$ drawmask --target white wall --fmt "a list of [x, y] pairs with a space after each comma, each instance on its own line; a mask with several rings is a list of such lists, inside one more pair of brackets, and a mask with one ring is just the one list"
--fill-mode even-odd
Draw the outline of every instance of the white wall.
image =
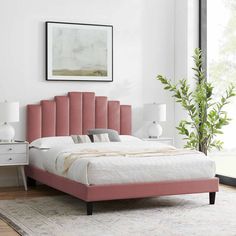
[[[198, 12], [198, 0], [184, 0], [178, 1], [176, 0], [175, 7], [175, 44], [174, 51], [175, 61], [174, 72], [175, 82], [178, 82], [179, 79], [187, 78], [189, 83], [194, 87], [194, 80], [192, 79], [193, 73], [192, 69], [193, 65], [193, 61], [192, 57], [194, 53], [194, 48], [199, 47], [198, 40], [198, 32], [199, 26], [198, 21], [199, 23]], [[175, 103], [175, 107], [174, 111], [175, 117], [175, 127], [178, 125], [180, 120], [188, 118], [187, 117], [186, 111], [183, 110], [180, 104]], [[183, 136], [179, 135], [177, 130], [175, 128], [175, 145], [178, 147], [183, 147], [184, 143]]]
[[[70, 91], [95, 91], [97, 95], [106, 95], [111, 99], [119, 99], [122, 103], [133, 104], [133, 133], [139, 136], [143, 135], [142, 109], [143, 103], [156, 101], [168, 103], [168, 121], [164, 126], [164, 135], [173, 136], [174, 132], [174, 105], [169, 93], [165, 92], [159, 82], [154, 79], [158, 72], [174, 79], [174, 5], [175, 0], [118, 0], [35, 0], [1, 0], [0, 15], [0, 27], [1, 31], [0, 44], [0, 100], [19, 101], [21, 105], [20, 116], [20, 122], [15, 125], [17, 139], [25, 139], [25, 106], [29, 103], [35, 103], [42, 99], [49, 99], [56, 95], [62, 95]], [[114, 83], [82, 82], [51, 82], [45, 81], [45, 26], [44, 21], [56, 21], [104, 24], [110, 24], [114, 26]], [[4, 169], [0, 168], [0, 185], [16, 185], [16, 170], [12, 168]]]
[[[164, 90], [162, 85], [159, 81], [155, 79], [158, 74], [160, 74], [174, 80], [174, 31], [174, 25], [175, 2], [174, 0], [162, 1], [148, 1], [144, 2], [143, 33], [143, 52], [142, 57], [143, 61], [142, 65], [143, 69], [142, 79], [143, 79], [143, 103], [167, 103], [167, 121], [162, 123], [163, 131], [163, 136], [173, 137], [174, 133], [174, 102], [169, 92]], [[148, 124], [147, 122], [144, 127], [144, 135], [147, 135], [146, 132]]]

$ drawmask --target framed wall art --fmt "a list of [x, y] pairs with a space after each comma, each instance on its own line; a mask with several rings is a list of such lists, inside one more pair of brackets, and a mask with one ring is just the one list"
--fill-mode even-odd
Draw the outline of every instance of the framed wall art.
[[79, 23], [53, 22], [46, 22], [46, 80], [55, 81], [94, 81], [109, 82], [113, 81], [113, 27], [109, 25], [83, 24]]

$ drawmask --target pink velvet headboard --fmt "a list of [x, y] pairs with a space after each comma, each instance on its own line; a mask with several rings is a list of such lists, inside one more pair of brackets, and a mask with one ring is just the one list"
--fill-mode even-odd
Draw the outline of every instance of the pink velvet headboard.
[[31, 142], [36, 139], [41, 137], [58, 136], [65, 136], [75, 134], [86, 134], [88, 129], [97, 128], [108, 128], [117, 130], [121, 134], [131, 135], [131, 105], [120, 105], [120, 101], [108, 101], [107, 97], [101, 96], [95, 96], [95, 93], [91, 92], [70, 92], [65, 96], [55, 96], [54, 100], [42, 100], [38, 105], [32, 104], [27, 106], [27, 141]]

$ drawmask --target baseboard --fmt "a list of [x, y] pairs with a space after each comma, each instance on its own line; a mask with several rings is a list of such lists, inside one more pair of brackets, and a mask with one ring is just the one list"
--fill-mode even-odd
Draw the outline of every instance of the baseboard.
[[227, 176], [219, 175], [217, 173], [216, 177], [218, 177], [220, 182], [220, 183], [231, 186], [235, 186], [236, 188], [236, 178], [231, 177]]

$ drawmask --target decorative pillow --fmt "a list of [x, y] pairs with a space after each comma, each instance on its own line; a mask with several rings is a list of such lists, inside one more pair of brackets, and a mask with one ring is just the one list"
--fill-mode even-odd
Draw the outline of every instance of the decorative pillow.
[[43, 149], [49, 149], [53, 147], [54, 146], [62, 145], [67, 144], [72, 144], [74, 143], [72, 137], [70, 136], [57, 136], [55, 137], [46, 137], [37, 139], [32, 142], [31, 142], [29, 146], [34, 148]]
[[119, 142], [121, 141], [119, 135], [117, 131], [112, 129], [90, 129], [89, 131], [88, 129], [88, 133], [89, 135], [102, 134], [106, 134], [104, 133], [108, 134], [110, 142]]
[[143, 142], [143, 140], [141, 140], [141, 139], [134, 136], [128, 135], [119, 135], [119, 136], [121, 140], [121, 142]]
[[91, 140], [89, 136], [87, 135], [71, 135], [72, 139], [73, 139], [74, 143], [91, 143]]
[[99, 142], [110, 142], [110, 141], [109, 137], [107, 133], [103, 133], [105, 134], [99, 134], [89, 135], [90, 138], [92, 142], [96, 143]]

